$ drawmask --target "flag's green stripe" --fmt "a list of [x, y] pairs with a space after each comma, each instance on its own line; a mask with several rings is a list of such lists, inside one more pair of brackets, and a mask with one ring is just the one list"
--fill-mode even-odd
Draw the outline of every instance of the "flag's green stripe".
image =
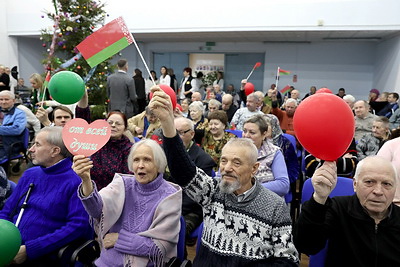
[[102, 50], [86, 60], [87, 62], [92, 68], [123, 49], [128, 46], [130, 45], [125, 37], [121, 38], [121, 39]]

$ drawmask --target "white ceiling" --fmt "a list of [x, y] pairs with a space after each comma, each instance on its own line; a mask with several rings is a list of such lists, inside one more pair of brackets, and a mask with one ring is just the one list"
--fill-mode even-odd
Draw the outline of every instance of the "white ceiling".
[[377, 31], [245, 31], [223, 32], [190, 32], [168, 33], [135, 33], [135, 39], [140, 42], [239, 42], [258, 42], [273, 43], [277, 42], [282, 43], [290, 43], [337, 41], [343, 42], [346, 41], [365, 41], [378, 42], [386, 40], [398, 35], [400, 35], [400, 31], [392, 30], [381, 30]]

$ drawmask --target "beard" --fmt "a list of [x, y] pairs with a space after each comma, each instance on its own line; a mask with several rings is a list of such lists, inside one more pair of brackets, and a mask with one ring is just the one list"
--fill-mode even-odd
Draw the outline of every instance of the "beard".
[[232, 182], [230, 182], [224, 179], [224, 175], [222, 175], [222, 177], [220, 181], [219, 182], [219, 188], [222, 193], [230, 194], [233, 193], [241, 187], [239, 180], [237, 178]]

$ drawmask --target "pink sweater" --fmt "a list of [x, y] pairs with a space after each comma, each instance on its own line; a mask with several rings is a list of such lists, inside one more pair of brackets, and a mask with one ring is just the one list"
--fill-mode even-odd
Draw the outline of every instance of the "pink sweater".
[[395, 165], [397, 172], [397, 186], [395, 196], [393, 201], [396, 205], [400, 206], [400, 176], [399, 178], [400, 170], [400, 137], [387, 141], [381, 148], [378, 152], [377, 155], [385, 158], [389, 160]]

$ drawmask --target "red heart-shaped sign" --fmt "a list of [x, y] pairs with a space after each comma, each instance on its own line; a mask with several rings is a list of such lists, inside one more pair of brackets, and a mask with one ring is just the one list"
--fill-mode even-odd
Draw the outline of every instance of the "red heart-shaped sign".
[[89, 124], [84, 120], [79, 118], [75, 118], [66, 123], [63, 129], [62, 134], [63, 141], [68, 150], [74, 155], [83, 155], [88, 157], [96, 152], [102, 148], [108, 141], [110, 137], [111, 133], [110, 125], [104, 120], [97, 120]]

